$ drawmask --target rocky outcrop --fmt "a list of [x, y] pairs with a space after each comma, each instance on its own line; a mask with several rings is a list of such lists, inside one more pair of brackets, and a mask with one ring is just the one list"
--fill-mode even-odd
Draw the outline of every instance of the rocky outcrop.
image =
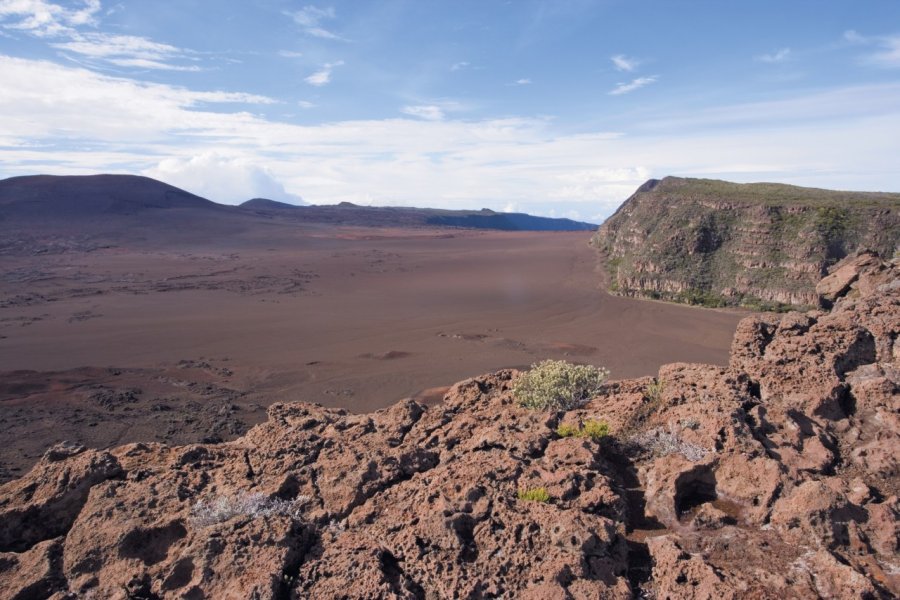
[[[518, 406], [510, 393], [518, 372], [504, 371], [457, 383], [436, 407], [405, 401], [377, 413], [358, 415], [304, 403], [272, 405], [268, 420], [235, 442], [175, 447], [135, 443], [103, 452], [70, 445], [52, 448], [27, 476], [0, 487], [0, 586], [9, 598], [241, 598], [823, 598], [891, 598], [900, 594], [898, 555], [900, 531], [900, 421], [900, 268], [879, 262], [856, 261], [851, 282], [832, 294], [833, 310], [746, 318], [737, 330], [728, 367], [676, 363], [662, 367], [657, 378], [612, 382], [588, 404], [567, 413], [539, 413]], [[558, 425], [605, 419], [613, 433], [604, 439], [559, 436]]]
[[[818, 299], [816, 285], [832, 264], [864, 247], [883, 257], [891, 257], [900, 247], [900, 194], [841, 192], [775, 184], [737, 184], [721, 181], [670, 177], [645, 183], [601, 226], [591, 242], [604, 253], [610, 276], [610, 290], [623, 295], [641, 296], [713, 306], [736, 305], [765, 309], [787, 305], [814, 307]], [[842, 279], [838, 276], [828, 286], [839, 292]]]

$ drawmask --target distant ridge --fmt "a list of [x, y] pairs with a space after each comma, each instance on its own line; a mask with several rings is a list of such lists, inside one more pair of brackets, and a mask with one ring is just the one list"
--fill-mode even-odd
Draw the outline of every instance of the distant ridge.
[[564, 218], [553, 218], [539, 217], [521, 213], [497, 213], [481, 211], [477, 213], [458, 216], [454, 215], [428, 217], [427, 223], [433, 225], [502, 230], [537, 231], [587, 231], [596, 229], [596, 225]]
[[63, 227], [76, 234], [78, 227], [111, 231], [137, 226], [149, 232], [155, 227], [173, 227], [196, 231], [199, 236], [205, 229], [205, 223], [215, 224], [216, 231], [222, 233], [230, 228], [250, 226], [261, 218], [286, 223], [296, 222], [371, 227], [444, 227], [526, 231], [588, 231], [596, 229], [596, 225], [571, 220], [541, 217], [518, 213], [499, 213], [488, 210], [451, 210], [408, 207], [381, 207], [361, 206], [346, 202], [335, 205], [308, 206], [291, 204], [264, 198], [253, 198], [238, 206], [222, 205], [148, 177], [126, 175], [53, 176], [52, 175], [17, 176], [0, 181], [0, 223], [23, 223], [33, 230]]
[[645, 182], [599, 229], [591, 242], [606, 254], [612, 292], [630, 296], [640, 296], [712, 306], [743, 305], [752, 308], [780, 308], [786, 305], [814, 305], [817, 301], [815, 284], [835, 262], [861, 249], [869, 249], [890, 260], [900, 249], [900, 194], [838, 191], [771, 183], [741, 184], [717, 180], [668, 177]]
[[428, 226], [512, 231], [592, 231], [598, 228], [596, 224], [575, 221], [570, 219], [542, 217], [519, 213], [498, 213], [489, 209], [471, 210], [458, 210], [385, 206], [381, 207], [357, 205], [349, 202], [342, 202], [336, 205], [297, 206], [266, 199], [254, 199], [241, 204], [241, 208], [276, 214], [283, 217], [310, 222], [360, 226], [397, 226], [414, 227]]

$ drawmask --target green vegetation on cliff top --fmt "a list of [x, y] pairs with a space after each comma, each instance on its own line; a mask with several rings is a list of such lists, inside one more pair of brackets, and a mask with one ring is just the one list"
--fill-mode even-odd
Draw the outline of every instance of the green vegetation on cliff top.
[[657, 180], [650, 180], [640, 188], [650, 188], [654, 194], [676, 194], [698, 200], [716, 200], [737, 203], [760, 204], [771, 206], [788, 206], [799, 205], [815, 207], [840, 205], [851, 201], [855, 206], [882, 206], [886, 204], [900, 209], [900, 193], [843, 191], [806, 187], [775, 183], [736, 183], [721, 180], [677, 177], [669, 176], [653, 184]]
[[611, 292], [714, 307], [740, 305], [759, 310], [779, 310], [788, 305], [815, 304], [815, 285], [830, 265], [858, 249], [869, 249], [889, 258], [896, 253], [900, 239], [900, 193], [836, 191], [771, 183], [740, 184], [717, 180], [668, 177], [646, 182], [600, 228], [591, 242], [606, 254]]

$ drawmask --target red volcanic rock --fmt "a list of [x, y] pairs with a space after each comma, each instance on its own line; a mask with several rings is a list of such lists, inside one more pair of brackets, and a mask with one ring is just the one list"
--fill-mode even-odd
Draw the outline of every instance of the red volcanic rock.
[[[665, 365], [656, 379], [612, 382], [589, 403], [566, 414], [531, 412], [514, 403], [510, 386], [519, 373], [506, 370], [457, 383], [437, 407], [406, 400], [377, 413], [358, 415], [304, 403], [272, 405], [268, 420], [234, 442], [173, 447], [157, 444], [133, 444], [105, 451], [63, 445], [52, 448], [27, 476], [0, 487], [0, 587], [9, 598], [218, 598], [424, 598], [891, 598], [900, 594], [898, 456], [900, 280], [897, 266], [869, 259], [855, 262], [853, 283], [829, 287], [833, 311], [745, 318], [737, 330], [729, 367], [686, 364]], [[558, 436], [556, 426], [603, 419], [611, 425], [611, 436], [600, 439]], [[519, 492], [541, 489], [548, 501], [526, 500]]]

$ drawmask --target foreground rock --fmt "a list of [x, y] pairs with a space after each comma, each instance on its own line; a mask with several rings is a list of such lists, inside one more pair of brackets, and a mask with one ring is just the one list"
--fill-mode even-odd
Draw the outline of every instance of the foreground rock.
[[[658, 378], [615, 382], [584, 408], [564, 414], [536, 413], [516, 406], [509, 391], [517, 372], [504, 371], [459, 383], [448, 392], [442, 405], [429, 408], [409, 400], [367, 416], [300, 403], [271, 406], [268, 421], [231, 443], [175, 447], [137, 443], [102, 452], [75, 446], [55, 446], [27, 476], [0, 487], [0, 587], [8, 598], [504, 598], [890, 598], [900, 593], [898, 470], [900, 394], [900, 275], [895, 265], [862, 264], [853, 283], [833, 298], [833, 311], [746, 318], [737, 331], [729, 367], [680, 364], [663, 366]], [[556, 435], [558, 424], [607, 419], [613, 435], [599, 440]], [[545, 489], [548, 502], [520, 499], [520, 491]]]

